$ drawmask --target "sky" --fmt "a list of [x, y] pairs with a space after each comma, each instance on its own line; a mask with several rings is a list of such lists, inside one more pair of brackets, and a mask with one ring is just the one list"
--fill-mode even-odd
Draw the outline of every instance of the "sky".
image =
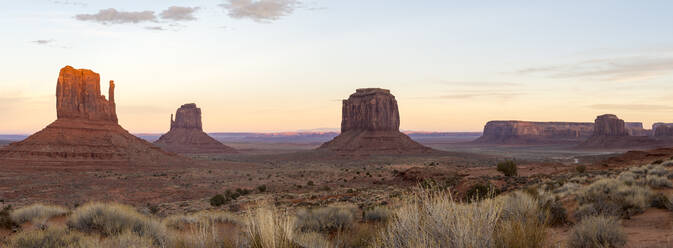
[[673, 122], [673, 14], [673, 1], [662, 0], [642, 1], [562, 1], [344, 0], [96, 0], [25, 0], [4, 2], [0, 12], [0, 134], [28, 134], [38, 131], [56, 119], [55, 90], [59, 69], [67, 65], [100, 72], [103, 92], [107, 92], [107, 81], [115, 80], [117, 109], [120, 124], [133, 133], [159, 133], [168, 131], [170, 116], [181, 104], [195, 102], [202, 109], [205, 132], [269, 132], [340, 127], [341, 102], [358, 88], [378, 87], [390, 89], [397, 99], [401, 117], [401, 129], [423, 131], [481, 131], [488, 120], [574, 121], [591, 123], [598, 114], [612, 113], [627, 121], [639, 121], [648, 126], [655, 122]]

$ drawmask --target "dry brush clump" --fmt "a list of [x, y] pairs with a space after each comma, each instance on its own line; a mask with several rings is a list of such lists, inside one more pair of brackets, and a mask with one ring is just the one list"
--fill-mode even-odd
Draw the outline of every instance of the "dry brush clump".
[[14, 248], [94, 248], [101, 247], [97, 238], [88, 236], [78, 232], [61, 228], [48, 228], [45, 230], [41, 230], [37, 229], [32, 231], [18, 233], [11, 238], [7, 247]]
[[404, 204], [394, 212], [394, 216], [382, 232], [380, 238], [374, 246], [395, 248], [400, 247], [418, 248], [423, 247], [494, 247], [495, 243], [493, 234], [496, 230], [502, 208], [502, 202], [491, 199], [487, 199], [470, 204], [456, 203], [450, 195], [444, 192], [436, 192], [422, 191], [412, 196]]
[[246, 218], [246, 224], [247, 247], [256, 248], [300, 248], [293, 240], [293, 228], [294, 224], [291, 217], [286, 213], [281, 212], [271, 207], [260, 207], [249, 212]]
[[352, 209], [350, 209], [339, 207], [323, 207], [325, 208], [311, 209], [304, 209], [297, 212], [294, 222], [295, 230], [302, 232], [307, 232], [328, 233], [340, 231], [344, 231], [351, 228], [354, 222], [354, 214]]
[[138, 236], [151, 238], [156, 245], [162, 245], [166, 243], [167, 237], [166, 228], [159, 221], [139, 213], [136, 210], [129, 206], [113, 203], [100, 203], [94, 202], [75, 209], [66, 223], [69, 228], [87, 233], [96, 233], [105, 236], [116, 236], [127, 232], [131, 232]]
[[643, 212], [646, 208], [650, 206], [652, 194], [651, 188], [637, 185], [628, 185], [621, 180], [615, 179], [601, 179], [582, 189], [577, 193], [576, 198], [580, 206], [576, 212], [576, 217], [579, 219], [589, 216], [604, 215], [614, 216], [627, 218], [636, 214]]
[[621, 226], [618, 219], [614, 217], [598, 216], [592, 216], [584, 219], [573, 228], [567, 242], [569, 248], [616, 248], [623, 247], [626, 243], [626, 235]]
[[53, 217], [66, 215], [69, 211], [66, 208], [58, 206], [52, 206], [40, 204], [34, 204], [13, 211], [10, 215], [11, 219], [16, 222], [20, 224], [36, 220], [46, 220]]

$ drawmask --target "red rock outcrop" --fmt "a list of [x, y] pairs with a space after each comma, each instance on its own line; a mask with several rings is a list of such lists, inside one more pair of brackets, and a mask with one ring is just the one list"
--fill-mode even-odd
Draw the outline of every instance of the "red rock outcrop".
[[670, 142], [663, 140], [659, 140], [646, 136], [631, 136], [624, 121], [620, 119], [615, 115], [611, 114], [607, 114], [596, 117], [593, 135], [587, 140], [578, 146], [578, 148], [587, 149], [633, 149], [652, 148], [665, 146]]
[[165, 150], [172, 152], [186, 154], [226, 153], [236, 153], [236, 150], [223, 144], [206, 134], [202, 129], [201, 109], [193, 103], [183, 105], [176, 111], [175, 120], [171, 114], [171, 124], [170, 131], [162, 136], [154, 143]]
[[100, 76], [91, 70], [77, 69], [67, 66], [61, 70], [58, 78], [56, 94], [57, 120], [52, 123], [42, 130], [19, 142], [13, 143], [0, 150], [0, 158], [16, 160], [67, 161], [84, 161], [91, 160], [116, 161], [133, 164], [150, 164], [183, 161], [185, 160], [165, 152], [148, 142], [134, 136], [117, 124], [117, 119], [114, 97], [114, 83], [110, 81], [109, 95], [110, 99], [106, 100], [100, 93]]
[[473, 142], [480, 144], [513, 144], [520, 145], [549, 144], [575, 142], [580, 142], [592, 136], [594, 123], [555, 122], [540, 122], [518, 121], [491, 121], [486, 124], [482, 136]]
[[330, 141], [325, 143], [318, 148], [320, 150], [329, 150], [338, 152], [367, 154], [372, 153], [387, 153], [394, 154], [427, 152], [433, 150], [414, 141], [406, 135], [399, 131], [400, 120], [397, 102], [395, 98], [388, 90], [376, 88], [367, 88], [363, 89], [359, 89], [346, 100], [343, 100], [342, 113], [341, 134]]

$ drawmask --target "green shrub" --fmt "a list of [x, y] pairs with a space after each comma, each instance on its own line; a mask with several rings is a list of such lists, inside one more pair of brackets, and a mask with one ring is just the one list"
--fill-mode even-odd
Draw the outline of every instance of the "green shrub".
[[497, 171], [502, 172], [505, 176], [509, 177], [516, 176], [518, 175], [517, 170], [517, 166], [515, 162], [510, 160], [506, 160], [508, 161], [501, 162], [497, 164]]
[[626, 243], [626, 236], [618, 220], [612, 217], [598, 216], [594, 216], [583, 220], [573, 228], [568, 239], [568, 247], [571, 248], [607, 248], [605, 247], [616, 248], [623, 247]]
[[651, 202], [651, 206], [656, 208], [673, 210], [673, 203], [669, 197], [660, 192], [655, 194], [652, 198]]
[[257, 187], [257, 190], [261, 193], [263, 193], [267, 191], [267, 186], [265, 185], [261, 185]]
[[578, 173], [585, 173], [586, 171], [586, 166], [582, 165], [578, 165], [580, 166], [576, 166], [575, 168]]
[[229, 200], [224, 196], [220, 194], [218, 194], [214, 196], [209, 201], [211, 206], [218, 207], [223, 205], [229, 202]]
[[166, 229], [161, 223], [137, 212], [136, 210], [129, 206], [113, 203], [90, 203], [76, 209], [71, 215], [66, 223], [69, 228], [88, 233], [98, 233], [105, 236], [112, 236], [122, 234], [126, 232], [131, 232], [137, 235], [152, 238], [156, 245], [160, 245], [165, 244], [166, 238]]
[[45, 230], [41, 230], [37, 229], [29, 232], [21, 232], [12, 237], [9, 242], [9, 247], [14, 248], [96, 248], [100, 247], [96, 239], [88, 237], [78, 232], [71, 231], [61, 228], [49, 228]]
[[493, 186], [489, 183], [484, 184], [480, 183], [476, 183], [478, 184], [473, 185], [469, 188], [468, 189], [465, 194], [465, 200], [469, 202], [475, 201], [479, 201], [483, 199], [489, 198], [491, 196], [495, 194], [495, 190]]
[[352, 227], [354, 220], [354, 216], [352, 211], [348, 209], [336, 207], [324, 207], [326, 208], [312, 209], [305, 209], [297, 212], [295, 220], [295, 230], [307, 233], [308, 232], [313, 232], [326, 233], [346, 230]]
[[11, 219], [20, 224], [37, 219], [42, 219], [46, 220], [52, 217], [65, 215], [69, 212], [66, 208], [58, 206], [48, 206], [40, 204], [35, 204], [15, 210], [11, 214]]

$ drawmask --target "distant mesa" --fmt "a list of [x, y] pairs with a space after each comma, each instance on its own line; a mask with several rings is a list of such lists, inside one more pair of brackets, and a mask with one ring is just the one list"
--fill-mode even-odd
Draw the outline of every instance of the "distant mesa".
[[653, 136], [658, 137], [673, 137], [673, 123], [657, 123], [653, 124]]
[[380, 153], [399, 154], [418, 153], [431, 151], [433, 150], [418, 143], [399, 131], [400, 121], [398, 106], [395, 97], [391, 94], [389, 90], [376, 88], [366, 88], [364, 89], [359, 89], [346, 100], [343, 100], [342, 113], [341, 134], [330, 141], [325, 143], [318, 148], [320, 150], [327, 150], [345, 153], [357, 153], [361, 154]]
[[199, 154], [222, 153], [236, 153], [236, 150], [223, 144], [211, 137], [202, 130], [202, 120], [201, 109], [197, 107], [195, 103], [183, 104], [176, 112], [174, 121], [171, 114], [171, 124], [170, 131], [162, 136], [154, 143], [166, 151], [183, 154]]
[[590, 137], [593, 132], [594, 123], [558, 122], [541, 122], [519, 121], [491, 121], [486, 124], [482, 136], [473, 142], [479, 144], [498, 144], [521, 145], [580, 142]]
[[0, 150], [0, 158], [18, 160], [77, 161], [93, 160], [98, 161], [120, 161], [133, 164], [158, 163], [180, 160], [177, 156], [168, 154], [152, 144], [132, 135], [118, 124], [114, 94], [115, 87], [114, 82], [110, 80], [109, 93], [109, 100], [101, 95], [99, 74], [87, 69], [76, 69], [70, 66], [66, 66], [60, 70], [56, 90], [57, 120], [38, 132], [19, 142], [15, 142]]
[[658, 139], [651, 136], [634, 136], [634, 131], [629, 131], [629, 126], [632, 130], [635, 127], [642, 127], [642, 124], [628, 124], [613, 114], [599, 115], [595, 120], [595, 125], [593, 135], [588, 139], [579, 145], [578, 148], [589, 149], [621, 149], [644, 148], [650, 148], [666, 146], [671, 144], [671, 140], [662, 139]]

